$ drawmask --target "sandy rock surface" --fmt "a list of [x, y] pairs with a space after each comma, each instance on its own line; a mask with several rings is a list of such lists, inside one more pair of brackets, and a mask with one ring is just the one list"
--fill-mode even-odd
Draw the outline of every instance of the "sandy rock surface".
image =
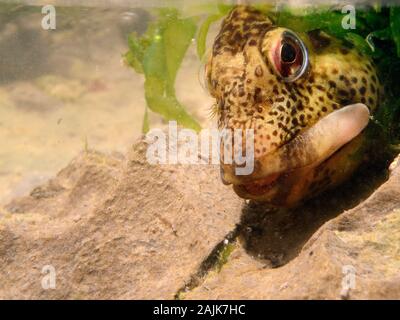
[[[219, 167], [202, 165], [182, 166], [170, 165], [152, 166], [145, 160], [146, 142], [138, 141], [125, 156], [118, 154], [108, 155], [87, 151], [78, 157], [45, 184], [32, 190], [29, 195], [12, 201], [0, 210], [0, 298], [79, 299], [174, 299], [230, 299], [235, 298], [252, 299], [329, 299], [400, 298], [400, 168], [393, 164], [390, 177], [377, 177], [374, 183], [365, 184], [371, 177], [362, 175], [357, 184], [341, 188], [295, 209], [285, 210], [270, 209], [261, 204], [245, 203], [219, 181]], [[56, 271], [56, 288], [43, 290], [42, 283], [49, 265]]]
[[[198, 269], [216, 245], [233, 229], [240, 216], [241, 201], [226, 187], [219, 183], [218, 167], [198, 166], [150, 166], [145, 159], [145, 143], [141, 142], [133, 147], [125, 159], [120, 156], [106, 156], [93, 152], [82, 154], [45, 185], [34, 189], [29, 196], [12, 201], [2, 212], [0, 222], [0, 298], [53, 298], [72, 299], [77, 298], [130, 299], [151, 298], [172, 299]], [[43, 290], [41, 283], [46, 273], [42, 274], [42, 267], [52, 264], [56, 271], [56, 289]]]
[[[400, 169], [394, 162], [391, 167], [392, 172], [388, 181], [382, 185], [367, 199], [351, 210], [346, 210], [338, 217], [322, 225], [305, 244], [298, 255], [290, 258], [288, 263], [278, 268], [270, 268], [260, 261], [250, 258], [242, 241], [238, 243], [236, 250], [231, 254], [229, 261], [219, 273], [210, 273], [204, 283], [185, 296], [191, 299], [380, 299], [400, 299]], [[297, 233], [302, 234], [305, 228], [298, 228]], [[329, 210], [330, 203], [326, 203], [326, 210]], [[274, 231], [267, 228], [266, 233]]]

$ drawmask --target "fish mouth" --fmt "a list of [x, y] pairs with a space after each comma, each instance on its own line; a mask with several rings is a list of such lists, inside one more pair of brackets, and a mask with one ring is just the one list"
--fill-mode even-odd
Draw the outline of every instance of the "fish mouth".
[[255, 196], [261, 196], [266, 194], [272, 190], [277, 184], [279, 180], [279, 178], [285, 173], [276, 173], [268, 176], [264, 178], [255, 180], [255, 181], [243, 184], [235, 185], [235, 190], [240, 194], [247, 194]]
[[221, 177], [225, 184], [233, 184], [235, 191], [243, 198], [258, 197], [273, 192], [274, 187], [281, 181], [290, 176], [300, 175], [301, 173], [315, 167], [329, 158], [345, 145], [358, 136], [368, 124], [370, 115], [369, 110], [364, 104], [357, 103], [352, 105], [346, 106], [329, 114], [277, 150], [254, 160], [254, 171], [249, 175], [240, 176], [235, 174], [235, 165], [229, 165], [221, 164]]

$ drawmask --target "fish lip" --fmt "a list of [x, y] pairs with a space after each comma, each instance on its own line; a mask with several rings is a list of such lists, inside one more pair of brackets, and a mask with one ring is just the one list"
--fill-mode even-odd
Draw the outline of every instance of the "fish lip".
[[242, 194], [246, 194], [256, 196], [260, 196], [270, 191], [278, 184], [281, 177], [285, 175], [285, 172], [281, 173], [278, 173], [269, 175], [266, 177], [261, 179], [257, 179], [251, 182], [240, 184], [234, 184], [235, 189], [239, 189], [236, 191], [238, 191]]
[[[367, 110], [368, 115], [367, 120], [363, 119], [364, 123], [360, 124], [357, 133], [353, 135], [351, 138], [338, 145], [335, 151], [317, 159], [308, 165], [300, 166], [287, 167], [282, 170], [275, 170], [263, 175], [259, 175], [260, 167], [264, 166], [261, 163], [263, 159], [272, 155], [277, 151], [265, 155], [260, 159], [255, 159], [255, 169], [252, 174], [245, 176], [239, 176], [230, 174], [230, 176], [226, 178], [224, 167], [234, 172], [234, 166], [228, 166], [221, 163], [221, 177], [226, 185], [232, 184], [235, 188], [239, 188], [243, 191], [251, 189], [254, 185], [259, 184], [261, 189], [262, 188], [269, 191], [278, 183], [280, 178], [294, 173], [307, 167], [312, 168], [325, 161], [341, 149], [345, 145], [352, 141], [362, 133], [368, 123], [369, 115], [368, 108], [362, 104], [356, 104], [348, 106], [342, 108], [349, 108], [347, 107], [358, 108], [363, 108]], [[317, 122], [311, 127], [297, 136], [295, 139], [301, 139], [307, 135], [311, 129], [316, 127], [325, 117]], [[271, 183], [262, 184], [258, 183], [275, 175], [276, 176]], [[278, 150], [290, 144], [294, 139], [281, 146]], [[343, 109], [336, 110], [337, 112]], [[252, 194], [245, 191], [250, 195]]]
[[[270, 174], [263, 178], [259, 178], [252, 181], [241, 183], [227, 183], [232, 185], [235, 191], [240, 197], [247, 199], [262, 199], [269, 192], [273, 191], [276, 186], [284, 179], [292, 175], [296, 175], [296, 173], [304, 169], [304, 166], [295, 168], [276, 173]], [[339, 152], [343, 148], [341, 148], [331, 155], [325, 158], [321, 159], [321, 161], [315, 163], [309, 167], [310, 169], [314, 168], [324, 162], [328, 160]], [[260, 181], [275, 175], [277, 177], [271, 181], [264, 184]], [[343, 147], [361, 135], [361, 133], [342, 146]]]

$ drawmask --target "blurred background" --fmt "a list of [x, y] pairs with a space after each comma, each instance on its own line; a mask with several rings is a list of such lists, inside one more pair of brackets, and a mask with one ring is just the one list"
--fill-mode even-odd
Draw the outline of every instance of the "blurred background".
[[[56, 6], [56, 30], [43, 30], [41, 26], [43, 15], [38, 1], [25, 1], [34, 5], [26, 6], [15, 2], [3, 1], [0, 5], [0, 203], [5, 203], [13, 197], [24, 194], [56, 173], [81, 151], [88, 148], [106, 152], [124, 152], [141, 134], [145, 105], [142, 76], [123, 64], [122, 56], [127, 50], [127, 36], [132, 30], [140, 34], [145, 31], [151, 16], [146, 8], [115, 6], [105, 6], [103, 1], [87, 1], [84, 5], [104, 4], [99, 6], [79, 7], [73, 5], [76, 1], [52, 1], [73, 6]], [[180, 70], [176, 84], [178, 98], [204, 126], [209, 120], [208, 114], [212, 101], [200, 86], [198, 78], [200, 63], [193, 46], [190, 47]], [[162, 126], [164, 121], [158, 116], [152, 113], [152, 126]], [[111, 1], [111, 4], [129, 4], [138, 5], [138, 1]]]

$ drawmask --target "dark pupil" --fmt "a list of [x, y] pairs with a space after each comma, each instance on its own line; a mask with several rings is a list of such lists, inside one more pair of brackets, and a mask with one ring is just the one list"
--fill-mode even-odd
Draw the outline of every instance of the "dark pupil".
[[287, 43], [283, 43], [281, 51], [281, 58], [283, 62], [287, 63], [294, 62], [294, 61], [296, 57], [296, 51], [294, 47], [291, 44]]

